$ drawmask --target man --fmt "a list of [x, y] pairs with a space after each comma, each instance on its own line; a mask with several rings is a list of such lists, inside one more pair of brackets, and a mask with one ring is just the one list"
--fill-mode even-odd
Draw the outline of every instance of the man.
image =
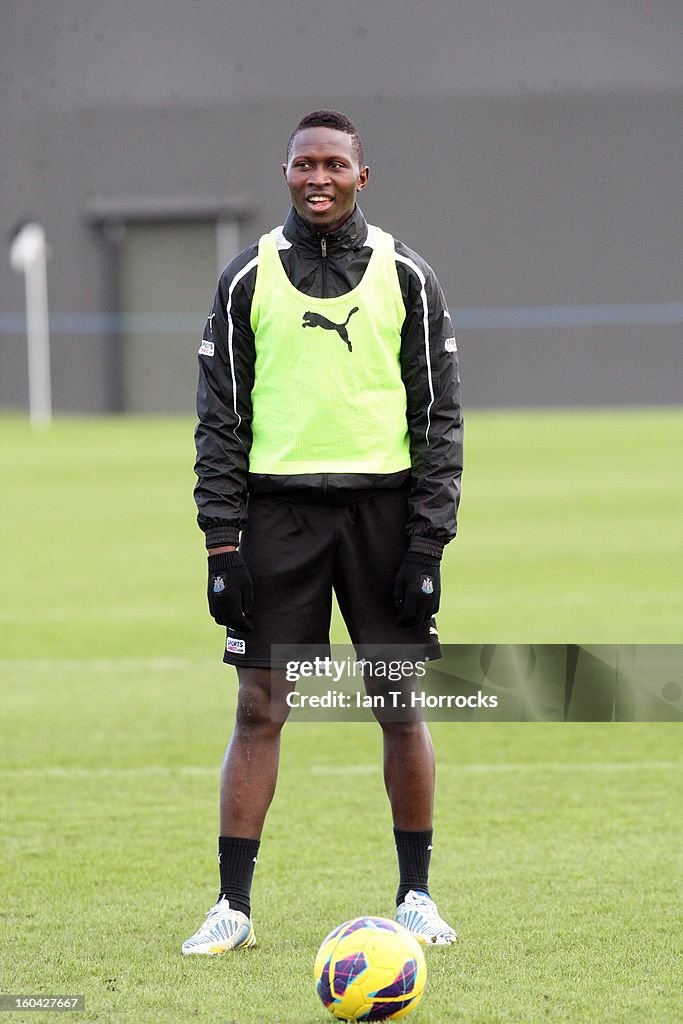
[[[289, 140], [284, 174], [293, 204], [284, 224], [236, 257], [222, 274], [199, 352], [196, 501], [209, 555], [208, 601], [213, 618], [228, 629], [224, 662], [236, 666], [239, 680], [236, 720], [221, 774], [219, 858], [221, 887], [218, 901], [196, 934], [183, 944], [184, 954], [213, 954], [254, 945], [250, 893], [262, 828], [275, 788], [287, 684], [282, 666], [271, 661], [271, 644], [312, 644], [327, 649], [333, 587], [354, 645], [416, 645], [427, 659], [440, 656], [434, 620], [440, 598], [440, 561], [444, 546], [455, 534], [463, 447], [456, 346], [445, 300], [432, 270], [419, 256], [365, 220], [355, 201], [369, 176], [358, 131], [345, 115], [322, 109], [304, 117]], [[434, 756], [427, 725], [417, 718], [410, 722], [382, 721], [385, 782], [391, 805], [399, 867], [397, 917], [424, 942], [452, 943], [456, 933], [439, 915], [428, 889], [434, 780]]]

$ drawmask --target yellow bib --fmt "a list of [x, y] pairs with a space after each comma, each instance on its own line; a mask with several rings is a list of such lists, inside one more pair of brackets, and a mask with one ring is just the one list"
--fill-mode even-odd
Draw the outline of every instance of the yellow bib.
[[267, 474], [352, 473], [391, 473], [410, 467], [405, 391], [400, 368], [401, 328], [406, 314], [395, 264], [393, 238], [377, 228], [370, 228], [375, 246], [359, 286], [339, 298], [313, 298], [297, 290], [288, 279], [278, 254], [277, 241], [280, 228], [260, 238], [257, 273], [251, 316], [256, 352], [250, 472]]

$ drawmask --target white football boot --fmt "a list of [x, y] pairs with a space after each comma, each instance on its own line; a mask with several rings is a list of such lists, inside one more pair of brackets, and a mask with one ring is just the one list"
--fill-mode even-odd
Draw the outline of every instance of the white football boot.
[[404, 902], [397, 907], [396, 914], [396, 920], [412, 933], [421, 944], [438, 944], [442, 945], [455, 943], [457, 937], [455, 930], [440, 917], [436, 905], [432, 899], [424, 893], [411, 890], [406, 894]]
[[197, 932], [182, 944], [182, 955], [218, 955], [233, 950], [252, 947], [256, 943], [252, 922], [244, 913], [231, 909], [227, 898], [223, 897], [210, 909], [203, 924]]

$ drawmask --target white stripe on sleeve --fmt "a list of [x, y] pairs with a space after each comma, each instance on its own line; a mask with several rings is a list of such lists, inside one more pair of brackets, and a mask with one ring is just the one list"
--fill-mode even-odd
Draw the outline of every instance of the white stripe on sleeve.
[[231, 282], [228, 294], [228, 299], [226, 307], [226, 312], [228, 327], [228, 350], [230, 362], [230, 369], [232, 381], [233, 401], [233, 408], [237, 421], [236, 425], [233, 431], [236, 437], [240, 440], [237, 432], [241, 424], [241, 417], [238, 412], [237, 407], [237, 383], [234, 365], [233, 346], [232, 298], [234, 289], [239, 282], [258, 262], [258, 256], [256, 256], [239, 271]]
[[409, 266], [418, 276], [421, 286], [421, 297], [423, 313], [423, 329], [426, 361], [430, 400], [427, 409], [427, 425], [425, 433], [426, 443], [429, 447], [429, 435], [431, 423], [430, 415], [432, 406], [434, 402], [434, 396], [431, 365], [429, 323], [428, 306], [426, 292], [426, 277], [415, 262], [395, 252], [395, 259]]

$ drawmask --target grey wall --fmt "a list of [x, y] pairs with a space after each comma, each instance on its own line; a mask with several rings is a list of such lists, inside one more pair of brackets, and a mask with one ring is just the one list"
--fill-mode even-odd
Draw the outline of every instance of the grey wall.
[[[683, 66], [679, 51], [683, 14], [679, 3], [569, 0], [418, 2], [244, 4], [209, 2], [87, 3], [83, 0], [56, 0], [47, 9], [5, 0], [0, 55], [1, 138], [0, 223], [4, 239], [17, 219], [28, 214], [44, 222], [53, 254], [48, 270], [52, 313], [110, 312], [114, 303], [113, 271], [101, 233], [88, 218], [94, 206], [106, 200], [244, 198], [252, 212], [241, 228], [243, 245], [284, 218], [288, 203], [280, 168], [285, 140], [301, 115], [316, 106], [334, 105], [350, 114], [363, 134], [373, 176], [362, 203], [367, 216], [421, 252], [436, 269], [451, 305], [459, 334], [466, 402], [471, 405], [645, 403], [678, 402], [683, 374], [680, 168], [683, 164]], [[99, 410], [117, 405], [111, 334], [53, 332], [54, 394], [59, 409]], [[22, 280], [10, 270], [6, 250], [0, 261], [0, 405], [24, 405], [27, 391], [25, 343], [11, 315], [23, 311]], [[197, 336], [206, 310], [198, 309]], [[206, 284], [208, 306], [215, 282]]]

